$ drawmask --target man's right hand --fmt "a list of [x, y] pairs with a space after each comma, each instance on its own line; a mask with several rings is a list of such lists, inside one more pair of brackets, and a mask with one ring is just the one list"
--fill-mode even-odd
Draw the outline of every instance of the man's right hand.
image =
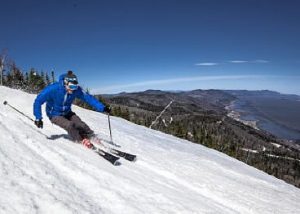
[[43, 127], [43, 122], [40, 118], [39, 120], [35, 120], [34, 122], [37, 127], [42, 129]]

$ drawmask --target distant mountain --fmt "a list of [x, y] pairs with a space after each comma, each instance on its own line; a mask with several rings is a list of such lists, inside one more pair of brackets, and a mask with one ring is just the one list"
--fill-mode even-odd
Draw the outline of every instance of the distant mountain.
[[299, 100], [300, 98], [300, 96], [299, 95], [289, 94], [283, 94], [275, 91], [265, 90], [255, 90], [251, 91], [247, 90], [222, 90], [225, 92], [233, 95], [234, 96], [240, 97], [245, 96], [254, 96], [265, 97], [282, 98], [295, 100]]
[[236, 96], [258, 96], [256, 95], [261, 96], [277, 96], [282, 95], [279, 92], [267, 90], [252, 90], [254, 91], [246, 90], [222, 90], [228, 93], [232, 94]]
[[108, 99], [111, 103], [119, 104], [131, 107], [137, 107], [141, 108], [147, 104], [147, 108], [151, 108], [151, 106], [158, 111], [165, 106], [172, 100], [176, 101], [175, 107], [176, 106], [183, 109], [188, 112], [200, 112], [205, 110], [209, 110], [224, 111], [224, 107], [230, 103], [235, 97], [225, 92], [218, 90], [198, 90], [183, 92], [168, 92], [157, 90], [146, 90], [148, 91], [133, 93], [124, 93], [112, 95], [103, 95], [104, 98]]

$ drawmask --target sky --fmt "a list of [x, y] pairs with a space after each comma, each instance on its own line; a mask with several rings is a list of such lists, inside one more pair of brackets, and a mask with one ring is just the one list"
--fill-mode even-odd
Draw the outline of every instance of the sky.
[[13, 0], [7, 1], [1, 0], [0, 23], [1, 27], [0, 42], [0, 50], [7, 50], [8, 55], [24, 72], [33, 67], [41, 71], [54, 71], [57, 76], [71, 69], [77, 74], [80, 84], [94, 93], [111, 93], [139, 91], [150, 89], [170, 90], [223, 89], [273, 90], [283, 93], [300, 94], [300, 12], [300, 1], [258, 0], [120, 0], [42, 0]]

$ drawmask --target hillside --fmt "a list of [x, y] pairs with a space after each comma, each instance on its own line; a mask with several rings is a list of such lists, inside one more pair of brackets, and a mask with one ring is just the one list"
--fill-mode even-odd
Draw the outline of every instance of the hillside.
[[[274, 97], [277, 99], [288, 98], [294, 100], [294, 97], [289, 95], [280, 95], [279, 93], [268, 91], [233, 91], [211, 90], [198, 90], [182, 92], [170, 92], [155, 90], [149, 90], [144, 92], [128, 93], [124, 93], [113, 95], [103, 95], [105, 101], [113, 106], [113, 114], [124, 118], [135, 123], [158, 130], [214, 149], [222, 152], [294, 185], [300, 188], [300, 145], [288, 140], [280, 139], [270, 133], [258, 128], [256, 121], [243, 121], [239, 119], [239, 113], [230, 110], [231, 106], [239, 100], [241, 96], [250, 95], [246, 97], [259, 97], [262, 99], [267, 99], [264, 97]], [[156, 117], [167, 105], [171, 101], [173, 101], [171, 105], [156, 123], [152, 124]], [[281, 110], [279, 115], [287, 115], [287, 113]], [[248, 107], [244, 106], [240, 111]], [[281, 106], [284, 103], [280, 100]], [[282, 131], [282, 126], [278, 128]]]
[[[217, 151], [153, 130], [134, 124], [120, 118], [112, 117], [112, 124], [114, 141], [122, 146], [122, 149], [138, 155], [138, 160], [134, 163], [123, 161], [120, 166], [113, 166], [91, 151], [66, 139], [65, 132], [45, 118], [44, 129], [38, 130], [30, 121], [9, 108], [0, 104], [0, 171], [0, 213], [281, 213], [296, 214], [300, 209], [299, 201], [300, 195], [299, 189], [278, 179]], [[35, 96], [16, 90], [0, 87], [0, 99], [1, 103], [5, 100], [27, 114], [32, 116], [32, 104]], [[74, 106], [74, 111], [98, 133], [101, 138], [108, 139], [109, 135], [106, 115]]]

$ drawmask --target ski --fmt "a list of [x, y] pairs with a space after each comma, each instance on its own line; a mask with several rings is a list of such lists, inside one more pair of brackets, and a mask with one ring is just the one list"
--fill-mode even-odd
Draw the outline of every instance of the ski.
[[98, 148], [94, 146], [92, 149], [94, 151], [99, 155], [104, 158], [104, 159], [108, 161], [112, 164], [116, 166], [121, 164], [120, 163], [118, 160], [120, 159], [120, 158], [103, 150]]
[[123, 158], [129, 161], [133, 162], [137, 160], [137, 156], [120, 150], [113, 148], [107, 145], [105, 145], [103, 144], [108, 142], [107, 141], [99, 139], [100, 138], [95, 138], [93, 142], [102, 147], [107, 151], [110, 153], [114, 154], [115, 155]]
[[121, 151], [116, 149], [110, 148], [110, 152], [129, 161], [135, 162], [136, 160], [136, 155], [135, 155]]

